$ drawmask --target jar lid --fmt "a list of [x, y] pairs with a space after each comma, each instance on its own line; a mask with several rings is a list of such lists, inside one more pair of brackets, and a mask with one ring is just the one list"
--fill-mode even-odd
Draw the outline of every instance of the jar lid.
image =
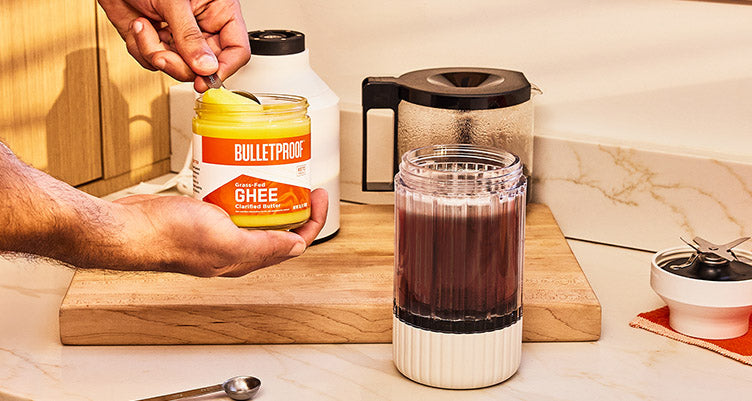
[[260, 30], [256, 31], [248, 32], [248, 34], [252, 55], [288, 55], [300, 53], [305, 50], [305, 35], [301, 32], [289, 30]]
[[522, 72], [492, 68], [435, 68], [415, 71], [404, 74], [394, 81], [400, 86], [399, 95], [400, 99], [416, 104], [436, 108], [470, 110], [493, 109], [507, 107], [523, 103], [529, 100], [531, 96], [531, 85]]

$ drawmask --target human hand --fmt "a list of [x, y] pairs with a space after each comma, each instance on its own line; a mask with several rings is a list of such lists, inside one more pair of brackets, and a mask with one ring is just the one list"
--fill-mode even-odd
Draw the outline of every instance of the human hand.
[[245, 23], [237, 0], [98, 0], [108, 17], [125, 41], [129, 53], [144, 67], [150, 70], [160, 70], [180, 81], [194, 81], [194, 88], [201, 93], [207, 90], [208, 86], [202, 77], [217, 73], [222, 80], [231, 75], [250, 60], [250, 50]]
[[125, 267], [129, 269], [169, 271], [205, 277], [218, 276], [238, 277], [267, 266], [273, 265], [302, 254], [306, 247], [311, 244], [322, 228], [326, 219], [328, 200], [326, 190], [317, 189], [311, 193], [312, 218], [304, 225], [292, 231], [250, 230], [237, 228], [223, 210], [211, 204], [190, 198], [152, 195], [135, 195], [116, 201], [119, 216], [125, 221], [120, 239], [133, 258]]

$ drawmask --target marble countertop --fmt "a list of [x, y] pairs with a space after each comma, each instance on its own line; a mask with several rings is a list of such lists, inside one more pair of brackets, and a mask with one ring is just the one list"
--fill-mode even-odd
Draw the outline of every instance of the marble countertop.
[[[405, 379], [392, 365], [390, 344], [306, 345], [161, 346], [62, 346], [58, 336], [58, 308], [74, 271], [51, 261], [13, 257], [0, 258], [0, 400], [132, 400], [217, 383], [236, 375], [254, 375], [262, 380], [262, 388], [255, 400], [304, 400], [550, 400], [617, 399], [694, 400], [717, 399], [720, 391], [729, 399], [743, 399], [752, 389], [752, 368], [714, 353], [627, 326], [638, 313], [660, 307], [662, 303], [649, 286], [650, 253], [572, 240], [570, 245], [592, 285], [603, 307], [602, 337], [598, 342], [578, 343], [524, 343], [521, 369], [508, 381], [486, 389], [459, 391], [430, 388]], [[201, 400], [224, 400], [223, 396], [210, 396]]]

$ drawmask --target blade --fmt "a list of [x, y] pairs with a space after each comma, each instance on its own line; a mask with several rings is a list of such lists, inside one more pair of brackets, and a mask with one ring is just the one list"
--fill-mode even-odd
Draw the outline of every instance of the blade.
[[699, 252], [700, 250], [697, 246], [689, 242], [681, 237], [680, 236], [680, 240], [681, 240], [686, 244], [695, 250]]
[[721, 246], [721, 249], [724, 249], [729, 250], [750, 239], [750, 237], [743, 237], [728, 243]]
[[728, 261], [733, 261], [734, 257], [729, 253], [727, 248], [723, 248], [720, 246], [712, 243], [699, 237], [696, 237], [692, 240], [699, 245], [699, 252], [706, 254], [711, 254]]
[[700, 237], [696, 237], [692, 240], [699, 245], [699, 250], [704, 253], [708, 253], [712, 252], [710, 248], [717, 248], [717, 245], [714, 244]]

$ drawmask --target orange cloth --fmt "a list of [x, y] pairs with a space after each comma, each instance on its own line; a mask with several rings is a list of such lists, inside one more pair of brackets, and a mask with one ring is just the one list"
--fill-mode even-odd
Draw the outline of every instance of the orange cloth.
[[[669, 309], [667, 305], [663, 307], [649, 312], [639, 314], [630, 324], [631, 327], [641, 328], [652, 332], [661, 335], [671, 338], [675, 340], [705, 348], [746, 364], [752, 365], [752, 330], [750, 330], [743, 336], [731, 339], [723, 340], [715, 340], [695, 338], [677, 332], [672, 329], [669, 324]], [[752, 324], [752, 315], [750, 318]]]

